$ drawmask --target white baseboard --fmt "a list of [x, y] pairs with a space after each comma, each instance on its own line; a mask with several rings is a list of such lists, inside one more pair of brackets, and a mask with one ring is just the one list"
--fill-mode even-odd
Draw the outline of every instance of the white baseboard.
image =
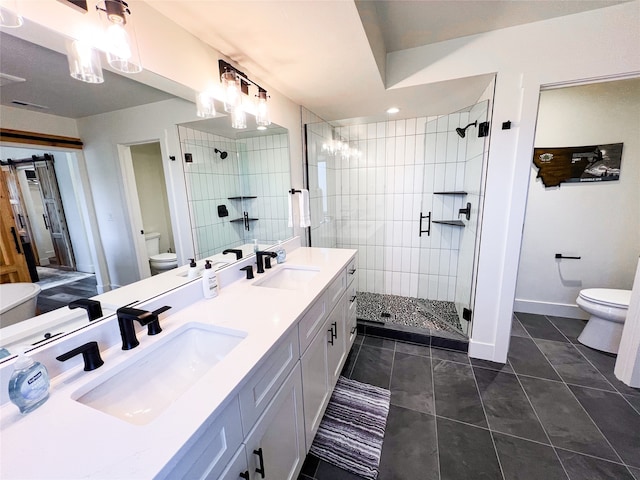
[[478, 359], [491, 361], [496, 362], [504, 363], [507, 359], [495, 359], [494, 356], [496, 352], [494, 344], [489, 344], [475, 341], [472, 339], [470, 339], [468, 353], [469, 357]]
[[86, 273], [95, 274], [95, 269], [93, 265], [94, 264], [76, 264], [76, 270], [79, 272]]
[[515, 299], [514, 306], [514, 311], [517, 312], [529, 313], [569, 318], [582, 319], [588, 319], [589, 315], [577, 306], [577, 305], [535, 301], [531, 300]]

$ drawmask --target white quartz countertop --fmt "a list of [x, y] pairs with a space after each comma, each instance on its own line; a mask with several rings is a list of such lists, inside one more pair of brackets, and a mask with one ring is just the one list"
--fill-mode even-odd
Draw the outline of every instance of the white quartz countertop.
[[[152, 337], [139, 333], [140, 346], [125, 352], [117, 345], [103, 351], [104, 366], [91, 372], [83, 372], [81, 356], [75, 367], [53, 378], [49, 401], [30, 414], [22, 415], [14, 405], [5, 403], [0, 410], [0, 477], [4, 479], [25, 478], [100, 478], [119, 479], [150, 478], [158, 474], [166, 464], [209, 417], [229, 404], [249, 376], [283, 336], [296, 327], [296, 322], [334, 277], [345, 267], [357, 251], [340, 249], [299, 248], [288, 254], [286, 263], [278, 265], [251, 280], [239, 280], [222, 289], [217, 298], [203, 299], [175, 312], [169, 311], [161, 317], [162, 333]], [[141, 357], [158, 342], [189, 322], [196, 322], [242, 332], [247, 335], [234, 349], [154, 420], [145, 425], [135, 425], [75, 401], [73, 393], [103, 378], [137, 356]], [[253, 286], [284, 267], [316, 267], [319, 273], [295, 290]], [[182, 294], [179, 288], [163, 299], [170, 305], [172, 296]], [[184, 288], [201, 288], [198, 279]], [[115, 319], [109, 327], [118, 330]]]

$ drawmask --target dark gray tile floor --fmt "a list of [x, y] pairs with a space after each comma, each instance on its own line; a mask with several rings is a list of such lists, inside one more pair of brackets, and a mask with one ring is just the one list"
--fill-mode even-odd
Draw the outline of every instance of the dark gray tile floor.
[[[509, 357], [506, 365], [469, 359], [466, 354], [369, 336], [358, 336], [342, 375], [392, 390], [391, 404], [382, 451], [379, 480], [429, 479], [440, 480], [492, 479], [517, 480], [559, 479], [580, 480], [640, 480], [640, 390], [631, 388], [616, 380], [613, 371], [616, 358], [580, 345], [575, 341], [584, 323], [578, 320], [515, 313]], [[340, 470], [309, 454], [298, 480], [359, 480], [355, 475]]]
[[95, 275], [87, 278], [55, 287], [42, 290], [38, 296], [37, 306], [40, 313], [45, 313], [66, 306], [71, 302], [78, 299], [92, 297], [98, 294], [96, 284], [96, 280]]

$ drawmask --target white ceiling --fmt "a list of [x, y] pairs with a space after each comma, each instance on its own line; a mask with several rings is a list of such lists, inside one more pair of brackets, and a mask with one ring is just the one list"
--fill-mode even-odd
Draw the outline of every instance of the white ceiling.
[[[403, 89], [386, 89], [384, 79], [384, 64], [387, 52], [428, 44], [453, 38], [613, 5], [627, 0], [389, 0], [385, 1], [319, 0], [145, 0], [151, 6], [223, 54], [251, 77], [277, 90], [327, 120], [375, 121], [386, 118], [385, 110], [391, 106], [401, 107], [399, 118], [450, 113], [473, 104], [491, 81], [492, 75], [487, 75]], [[0, 87], [0, 103], [9, 106], [14, 99], [49, 107], [45, 112], [72, 118], [76, 118], [162, 100], [172, 96], [131, 79], [105, 70], [105, 84], [90, 85], [70, 79], [64, 55], [20, 40], [4, 33], [0, 37], [0, 72], [28, 80]]]
[[332, 121], [357, 117], [375, 118], [381, 116], [388, 107], [395, 105], [401, 108], [401, 116], [451, 113], [474, 103], [489, 83], [490, 77], [484, 76], [408, 89], [385, 89], [384, 62], [386, 53], [478, 33], [614, 5], [628, 0], [414, 0], [358, 1], [344, 0], [310, 1], [288, 0], [180, 0], [153, 0], [150, 5], [219, 51], [247, 73], [260, 79], [325, 119]]
[[56, 52], [4, 33], [0, 33], [0, 73], [24, 79], [24, 82], [4, 83], [0, 89], [0, 104], [16, 107], [14, 101], [26, 102], [46, 108], [24, 107], [30, 110], [76, 119], [83, 117], [164, 100], [174, 96], [140, 83], [127, 77], [104, 70], [104, 84], [90, 84], [77, 81], [70, 77], [66, 56]]

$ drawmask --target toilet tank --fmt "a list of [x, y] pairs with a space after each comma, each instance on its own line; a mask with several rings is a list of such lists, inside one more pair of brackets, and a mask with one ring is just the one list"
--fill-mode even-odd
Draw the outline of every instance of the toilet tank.
[[156, 232], [150, 232], [145, 234], [146, 245], [148, 257], [159, 254], [159, 249], [160, 233]]

